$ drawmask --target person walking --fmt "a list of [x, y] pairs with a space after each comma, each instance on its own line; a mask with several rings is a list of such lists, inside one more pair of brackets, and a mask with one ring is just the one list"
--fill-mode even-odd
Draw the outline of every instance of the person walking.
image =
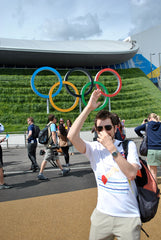
[[[12, 186], [5, 183], [4, 181], [4, 177], [3, 164], [3, 154], [2, 149], [0, 144], [0, 190], [4, 189], [8, 189], [12, 188]], [[5, 141], [6, 137], [5, 137], [1, 139], [0, 142], [1, 143]]]
[[28, 144], [27, 148], [28, 152], [28, 156], [31, 162], [31, 166], [30, 170], [33, 170], [31, 171], [36, 172], [39, 168], [39, 167], [36, 160], [36, 154], [37, 144], [37, 140], [38, 139], [34, 138], [34, 119], [32, 117], [28, 117], [30, 118], [27, 118], [27, 122], [29, 126], [28, 125], [27, 136], [27, 140]]
[[64, 157], [66, 163], [65, 167], [69, 167], [69, 149], [67, 135], [67, 131], [64, 126], [63, 124], [59, 124], [58, 136], [59, 138], [59, 146], [61, 147]]
[[[67, 119], [66, 124], [66, 128], [68, 133], [72, 125], [72, 121], [69, 119]], [[69, 155], [74, 155], [74, 148], [72, 144], [71, 145], [70, 147], [69, 145]]]
[[61, 171], [61, 175], [64, 176], [66, 176], [70, 171], [71, 170], [67, 168], [65, 169], [63, 168], [59, 159], [58, 153], [55, 147], [54, 149], [53, 146], [54, 144], [57, 145], [57, 130], [56, 123], [57, 119], [56, 119], [55, 115], [51, 114], [48, 117], [48, 122], [49, 120], [48, 126], [49, 124], [48, 133], [49, 139], [47, 145], [46, 143], [46, 148], [44, 160], [43, 160], [41, 165], [40, 170], [38, 177], [39, 180], [48, 180], [48, 178], [44, 176], [43, 172], [44, 172], [45, 167], [48, 161], [50, 161], [52, 158], [52, 161], [56, 161], [56, 162], [58, 166]]
[[[157, 114], [153, 113], [151, 113], [150, 115], [149, 113], [148, 119], [145, 119], [142, 124], [134, 129], [136, 133], [138, 136], [143, 138], [144, 136], [142, 132], [143, 131], [145, 132], [146, 130], [147, 140], [147, 144], [148, 150], [147, 157], [147, 161], [149, 169], [151, 172], [153, 176], [157, 183], [157, 167], [161, 166], [161, 125], [160, 118]], [[147, 128], [146, 126], [147, 124]]]
[[98, 192], [97, 205], [91, 216], [91, 225], [89, 239], [91, 240], [114, 239], [115, 237], [120, 240], [139, 240], [140, 238], [141, 225], [140, 214], [137, 199], [137, 190], [134, 179], [135, 179], [137, 172], [141, 167], [135, 143], [131, 140], [128, 145], [128, 152], [127, 159], [124, 158], [125, 154], [123, 149], [122, 142], [114, 138], [117, 127], [115, 124], [115, 118], [113, 114], [105, 110], [101, 110], [96, 116], [95, 121], [95, 125], [98, 135], [97, 141], [93, 141], [91, 142], [83, 140], [80, 136], [80, 131], [85, 121], [91, 112], [99, 106], [100, 102], [98, 100], [101, 95], [101, 90], [97, 89], [92, 94], [87, 105], [82, 112], [74, 122], [67, 136], [79, 152], [86, 155], [89, 159], [97, 182]]

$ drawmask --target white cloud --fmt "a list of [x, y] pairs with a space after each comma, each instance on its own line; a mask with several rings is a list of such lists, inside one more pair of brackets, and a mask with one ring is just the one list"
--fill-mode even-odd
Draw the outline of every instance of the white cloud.
[[102, 32], [101, 28], [99, 25], [97, 15], [87, 14], [86, 15], [73, 18], [53, 19], [48, 19], [41, 27], [42, 31], [42, 35], [44, 35], [45, 33], [46, 38], [52, 40], [72, 40], [85, 39], [94, 36], [99, 36]]
[[139, 6], [144, 5], [146, 2], [146, 0], [131, 0], [132, 4]]
[[131, 0], [132, 16], [132, 23], [133, 27], [130, 30], [130, 34], [132, 35], [146, 30], [150, 28], [158, 25], [161, 24], [161, 1], [159, 0], [152, 1], [150, 0]]
[[49, 40], [86, 39], [110, 39], [115, 40], [122, 39], [134, 34], [145, 30], [151, 27], [161, 24], [161, 19], [160, 15], [161, 9], [161, 0], [100, 0], [67, 0], [69, 1], [63, 0], [56, 1], [50, 0], [27, 0], [29, 1], [23, 0], [0, 0], [1, 11], [0, 18], [0, 37], [26, 39]]

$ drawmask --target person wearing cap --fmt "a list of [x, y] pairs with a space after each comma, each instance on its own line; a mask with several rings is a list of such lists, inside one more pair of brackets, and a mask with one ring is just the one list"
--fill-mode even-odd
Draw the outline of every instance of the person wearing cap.
[[62, 118], [60, 118], [58, 128], [59, 131], [59, 125], [62, 124], [63, 124], [64, 128], [65, 126], [64, 119]]

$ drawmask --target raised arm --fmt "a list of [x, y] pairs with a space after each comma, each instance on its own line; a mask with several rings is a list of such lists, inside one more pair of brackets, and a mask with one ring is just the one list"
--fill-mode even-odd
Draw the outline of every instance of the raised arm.
[[146, 129], [146, 124], [143, 124], [139, 126], [134, 129], [135, 133], [140, 137], [141, 137], [145, 136], [141, 133], [141, 131], [145, 131]]
[[91, 111], [97, 108], [100, 104], [100, 102], [97, 102], [99, 97], [101, 96], [101, 90], [97, 89], [92, 94], [87, 105], [82, 112], [77, 118], [72, 125], [68, 134], [68, 138], [79, 152], [81, 153], [85, 153], [86, 149], [86, 147], [85, 143], [80, 137], [80, 131], [84, 123]]

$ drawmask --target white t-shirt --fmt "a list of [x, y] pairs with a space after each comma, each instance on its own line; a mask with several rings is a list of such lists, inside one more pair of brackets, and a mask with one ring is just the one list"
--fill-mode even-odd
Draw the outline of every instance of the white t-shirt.
[[[98, 190], [97, 209], [103, 213], [108, 214], [112, 216], [125, 217], [139, 217], [140, 215], [138, 207], [137, 198], [136, 200], [137, 191], [135, 181], [129, 181], [117, 164], [108, 150], [100, 143], [96, 141], [94, 142], [86, 142], [86, 154], [89, 159], [91, 163], [92, 168], [94, 172], [97, 184]], [[127, 161], [131, 163], [137, 163], [141, 169], [141, 166], [139, 160], [135, 143], [131, 140], [128, 145], [128, 152]], [[119, 152], [124, 156], [124, 151], [122, 145], [119, 140], [115, 140], [114, 144]]]

